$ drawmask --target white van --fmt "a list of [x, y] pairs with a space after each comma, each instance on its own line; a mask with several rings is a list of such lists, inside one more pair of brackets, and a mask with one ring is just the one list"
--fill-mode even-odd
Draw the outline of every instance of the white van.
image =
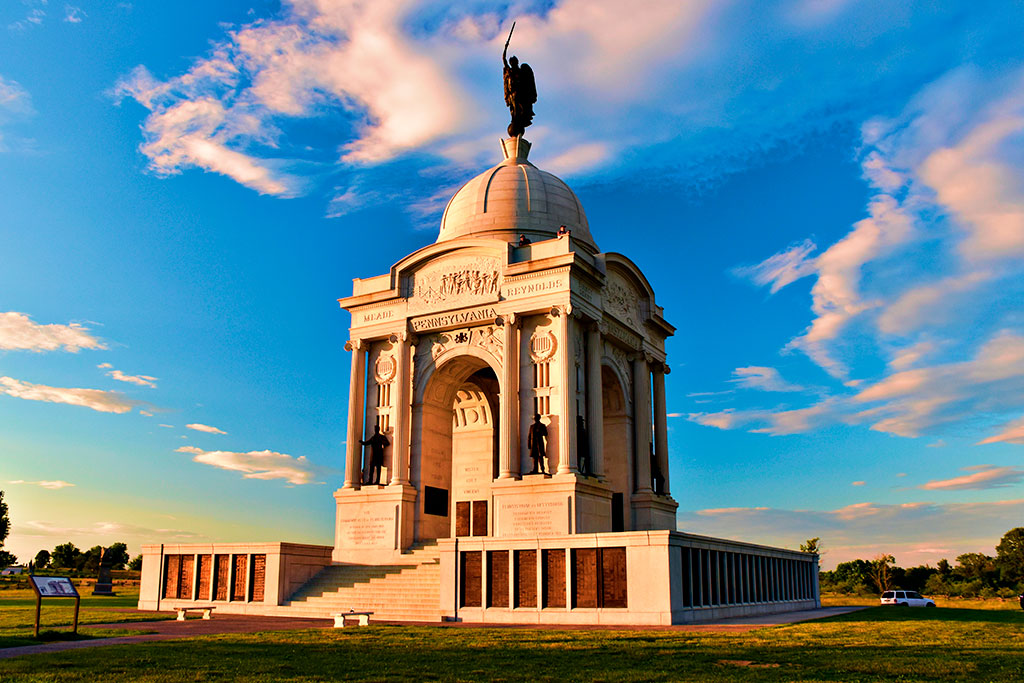
[[912, 591], [899, 591], [887, 591], [882, 594], [880, 602], [883, 606], [887, 605], [927, 607], [936, 607], [933, 600], [922, 597], [919, 593]]

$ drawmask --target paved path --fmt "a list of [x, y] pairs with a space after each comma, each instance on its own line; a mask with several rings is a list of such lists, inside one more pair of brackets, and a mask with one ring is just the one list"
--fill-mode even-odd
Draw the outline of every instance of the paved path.
[[[271, 617], [223, 614], [207, 620], [193, 618], [183, 622], [172, 620], [133, 622], [110, 624], [91, 624], [79, 628], [85, 633], [94, 628], [115, 628], [154, 631], [146, 634], [76, 641], [63, 641], [0, 649], [0, 659], [29, 655], [112, 645], [169, 640], [205, 635], [278, 631], [332, 627], [333, 619]], [[430, 625], [461, 628], [530, 628], [550, 630], [628, 630], [714, 632], [745, 632], [768, 626], [788, 624], [839, 615], [860, 610], [865, 607], [831, 607], [812, 610], [718, 620], [713, 622], [666, 626], [605, 626], [476, 624], [459, 622], [447, 622], [415, 625]], [[375, 622], [386, 624], [412, 624], [412, 622]]]

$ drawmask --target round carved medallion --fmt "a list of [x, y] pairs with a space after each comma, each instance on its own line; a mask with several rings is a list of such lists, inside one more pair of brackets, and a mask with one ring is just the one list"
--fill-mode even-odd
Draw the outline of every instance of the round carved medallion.
[[377, 382], [382, 384], [391, 381], [394, 377], [396, 373], [397, 367], [394, 357], [390, 355], [380, 355], [375, 364], [375, 374]]
[[555, 335], [550, 331], [536, 332], [531, 338], [530, 343], [530, 349], [531, 357], [534, 362], [540, 362], [548, 360], [555, 355], [557, 344]]

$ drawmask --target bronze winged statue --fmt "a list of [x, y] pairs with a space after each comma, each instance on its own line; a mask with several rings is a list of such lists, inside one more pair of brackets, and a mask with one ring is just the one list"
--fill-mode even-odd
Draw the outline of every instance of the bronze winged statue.
[[536, 86], [533, 71], [527, 63], [520, 64], [516, 56], [507, 59], [507, 53], [515, 23], [513, 24], [503, 52], [503, 63], [504, 97], [511, 114], [511, 121], [507, 129], [510, 137], [516, 137], [523, 134], [527, 126], [531, 125], [534, 114], [533, 105], [537, 100]]

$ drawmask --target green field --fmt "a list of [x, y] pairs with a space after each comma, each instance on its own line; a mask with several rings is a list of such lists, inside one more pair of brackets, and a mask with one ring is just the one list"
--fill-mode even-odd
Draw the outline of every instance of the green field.
[[[874, 608], [824, 620], [739, 633], [699, 633], [683, 631], [608, 631], [380, 626], [201, 637], [192, 639], [95, 648], [0, 661], [0, 680], [59, 681], [130, 680], [148, 681], [275, 680], [302, 681], [342, 680], [403, 681], [440, 680], [535, 680], [866, 681], [889, 680], [924, 681], [1024, 681], [1024, 613], [1018, 609], [920, 608]], [[90, 604], [88, 613], [103, 614], [102, 605]], [[1, 613], [24, 608], [8, 607], [4, 599]]]
[[[0, 648], [36, 644], [41, 641], [65, 640], [125, 635], [143, 631], [118, 629], [88, 629], [75, 638], [71, 632], [73, 622], [74, 600], [61, 598], [44, 599], [42, 604], [39, 641], [33, 637], [35, 619], [36, 599], [31, 589], [7, 589], [0, 593]], [[84, 587], [78, 587], [82, 594], [79, 625], [142, 621], [171, 618], [167, 614], [139, 613], [121, 610], [136, 607], [138, 600], [138, 589], [124, 591], [117, 589], [118, 595], [111, 597], [92, 596]]]

